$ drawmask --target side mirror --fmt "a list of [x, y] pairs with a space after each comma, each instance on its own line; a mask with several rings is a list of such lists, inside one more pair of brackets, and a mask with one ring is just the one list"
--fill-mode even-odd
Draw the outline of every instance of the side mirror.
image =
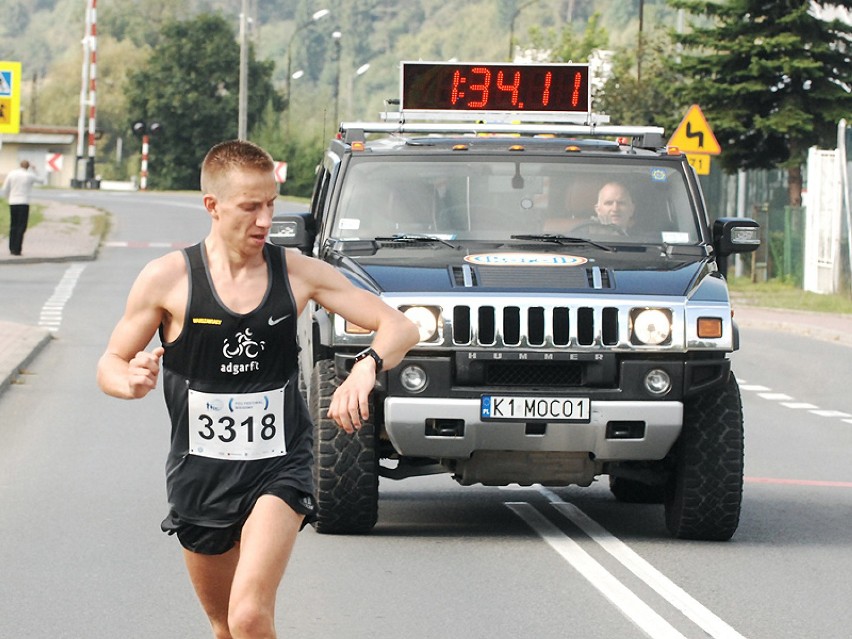
[[310, 213], [304, 213], [294, 213], [277, 214], [273, 216], [269, 237], [270, 243], [288, 248], [297, 248], [304, 252], [308, 252], [314, 239], [307, 229], [306, 219]]
[[757, 222], [749, 218], [719, 218], [713, 223], [713, 243], [718, 255], [724, 257], [731, 254], [756, 251], [760, 244], [760, 227]]

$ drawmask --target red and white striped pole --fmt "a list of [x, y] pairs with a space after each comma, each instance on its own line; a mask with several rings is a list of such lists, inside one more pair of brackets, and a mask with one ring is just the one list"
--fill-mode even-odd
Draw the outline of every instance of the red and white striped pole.
[[95, 164], [96, 146], [95, 142], [96, 136], [96, 91], [97, 29], [96, 24], [97, 8], [96, 10], [97, 0], [90, 0], [90, 63], [89, 78], [90, 82], [89, 91], [88, 148], [88, 163], [87, 178], [91, 180], [95, 178]]
[[140, 173], [140, 190], [145, 191], [147, 188], [148, 166], [149, 139], [149, 135], [145, 134], [142, 137], [142, 155]]
[[78, 122], [77, 145], [76, 163], [72, 185], [78, 188], [85, 188], [86, 182], [87, 166], [84, 162], [84, 157], [86, 137], [86, 121], [88, 110], [90, 83], [89, 79], [90, 67], [90, 47], [91, 21], [92, 17], [91, 6], [92, 0], [87, 0], [85, 16], [85, 27], [82, 42], [83, 47], [82, 66], [82, 78], [80, 94], [80, 106]]

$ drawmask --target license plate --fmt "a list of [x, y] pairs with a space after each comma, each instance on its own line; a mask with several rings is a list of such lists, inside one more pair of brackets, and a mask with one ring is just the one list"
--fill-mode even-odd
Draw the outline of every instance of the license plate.
[[553, 397], [498, 395], [483, 395], [481, 399], [481, 416], [483, 420], [531, 421], [535, 420], [569, 422], [590, 422], [590, 399], [586, 397]]

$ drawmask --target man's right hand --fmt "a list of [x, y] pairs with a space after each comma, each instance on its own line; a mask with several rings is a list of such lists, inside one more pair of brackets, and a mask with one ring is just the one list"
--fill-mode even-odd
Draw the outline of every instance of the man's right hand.
[[128, 384], [130, 396], [134, 398], [142, 398], [155, 388], [160, 370], [160, 360], [164, 353], [164, 347], [157, 347], [152, 352], [140, 351], [128, 362]]

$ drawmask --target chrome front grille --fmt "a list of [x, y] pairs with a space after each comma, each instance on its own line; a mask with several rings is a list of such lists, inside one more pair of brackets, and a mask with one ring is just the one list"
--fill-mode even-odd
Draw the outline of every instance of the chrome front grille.
[[586, 306], [570, 307], [566, 306], [466, 305], [457, 305], [452, 308], [452, 344], [462, 346], [499, 347], [559, 347], [582, 346], [617, 346], [622, 335], [626, 335], [627, 315], [620, 312], [618, 307], [607, 306], [599, 307]]

